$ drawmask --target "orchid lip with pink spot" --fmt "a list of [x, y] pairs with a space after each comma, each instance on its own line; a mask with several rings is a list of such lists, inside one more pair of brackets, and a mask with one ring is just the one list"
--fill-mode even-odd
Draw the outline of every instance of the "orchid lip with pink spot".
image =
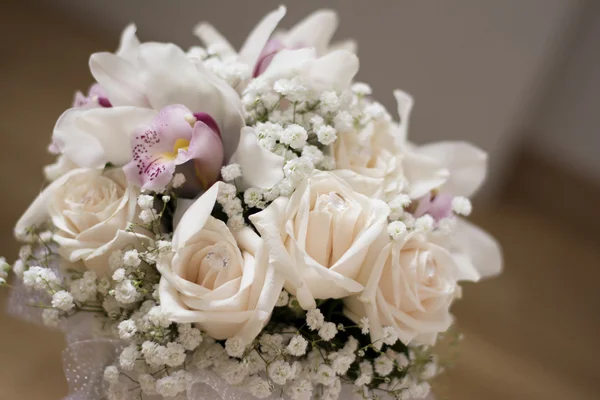
[[132, 137], [132, 160], [124, 166], [124, 170], [129, 180], [143, 189], [157, 191], [165, 188], [172, 178], [177, 166], [193, 160], [197, 177], [205, 189], [214, 183], [218, 178], [224, 158], [223, 146], [218, 125], [212, 117], [205, 113], [193, 113], [186, 107], [182, 105], [170, 105], [160, 110], [149, 126], [142, 126], [135, 131]]
[[443, 219], [452, 216], [452, 204], [453, 196], [449, 193], [444, 192], [435, 194], [429, 192], [418, 200], [418, 205], [413, 214], [415, 217], [419, 217], [425, 214], [429, 214], [434, 220], [438, 222]]
[[111, 103], [107, 96], [107, 94], [103, 87], [97, 83], [91, 86], [86, 97], [84, 94], [78, 91], [75, 96], [73, 103], [73, 107], [84, 107], [94, 103], [101, 107], [108, 108], [112, 107]]

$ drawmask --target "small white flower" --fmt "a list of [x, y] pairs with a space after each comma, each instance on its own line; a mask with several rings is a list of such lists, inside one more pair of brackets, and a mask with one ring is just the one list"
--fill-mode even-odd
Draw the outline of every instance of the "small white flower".
[[126, 252], [125, 253], [123, 257], [123, 261], [125, 266], [132, 267], [136, 267], [140, 265], [141, 261], [139, 254], [137, 250], [133, 249]]
[[181, 173], [176, 173], [173, 178], [172, 183], [173, 188], [178, 188], [182, 186], [185, 182], [186, 180], [185, 176]]
[[137, 332], [137, 328], [136, 324], [133, 320], [129, 319], [123, 321], [119, 323], [118, 328], [119, 333], [119, 337], [124, 340], [128, 340], [134, 337]]
[[148, 210], [153, 208], [154, 202], [154, 197], [149, 195], [142, 194], [138, 196], [137, 202], [139, 206], [142, 210]]
[[306, 145], [302, 150], [302, 154], [301, 152], [302, 157], [307, 159], [311, 161], [312, 163], [316, 165], [320, 163], [323, 159], [324, 156], [322, 151], [317, 147], [312, 145]]
[[309, 379], [301, 379], [293, 381], [291, 385], [287, 386], [286, 392], [290, 397], [291, 400], [307, 400], [312, 398], [313, 386]]
[[292, 370], [290, 364], [282, 360], [277, 360], [269, 365], [268, 370], [268, 374], [270, 379], [275, 383], [283, 386], [291, 375]]
[[233, 163], [223, 167], [222, 166], [221, 173], [224, 181], [229, 182], [234, 180], [242, 176], [241, 166], [239, 164]]
[[113, 297], [108, 296], [104, 298], [102, 305], [103, 308], [106, 312], [110, 318], [117, 318], [121, 311], [121, 309], [117, 300]]
[[374, 364], [374, 368], [376, 373], [380, 376], [384, 377], [388, 375], [392, 372], [394, 368], [394, 362], [387, 355], [383, 354], [375, 359]]
[[338, 110], [340, 106], [340, 99], [338, 95], [335, 91], [326, 91], [322, 93], [319, 98], [321, 110], [326, 113], [330, 112], [334, 112]]
[[30, 245], [25, 245], [21, 247], [19, 251], [19, 258], [26, 261], [32, 254], [32, 249]]
[[246, 385], [250, 394], [256, 397], [261, 399], [269, 397], [272, 393], [272, 389], [271, 385], [268, 381], [257, 376], [255, 376], [250, 379]]
[[397, 353], [395, 357], [396, 362], [399, 368], [406, 368], [409, 364], [410, 363], [406, 354], [402, 353]]
[[139, 215], [139, 217], [145, 225], [146, 224], [150, 224], [155, 221], [158, 217], [158, 216], [153, 209], [148, 209], [146, 210], [142, 210]]
[[112, 279], [117, 282], [120, 282], [126, 279], [126, 270], [123, 268], [119, 268], [117, 269], [116, 269], [112, 276]]
[[391, 346], [395, 344], [398, 340], [398, 336], [396, 330], [391, 326], [386, 326], [383, 328], [383, 332], [382, 341], [386, 344]]
[[293, 182], [299, 182], [308, 177], [313, 170], [314, 166], [311, 161], [303, 157], [299, 157], [301, 158], [294, 159], [287, 162], [284, 167], [284, 172], [285, 176], [289, 178]]
[[97, 288], [98, 292], [105, 296], [110, 291], [111, 285], [110, 278], [104, 276], [98, 280], [97, 284]]
[[422, 216], [418, 218], [417, 218], [414, 224], [416, 230], [421, 231], [427, 232], [432, 230], [435, 224], [435, 220], [434, 219], [431, 215], [427, 214], [426, 214]]
[[308, 138], [308, 134], [305, 128], [300, 125], [296, 124], [289, 124], [284, 130], [280, 138], [280, 142], [290, 146], [291, 148], [296, 149], [300, 149], [305, 145]]
[[305, 355], [308, 343], [306, 339], [305, 339], [300, 335], [295, 335], [290, 341], [290, 342], [286, 348], [287, 353], [293, 356], [300, 356]]
[[23, 261], [19, 259], [14, 262], [12, 269], [16, 276], [20, 278], [23, 278], [24, 270], [25, 266]]
[[42, 316], [43, 322], [46, 326], [51, 327], [57, 327], [59, 323], [59, 312], [57, 309], [47, 308], [42, 312]]
[[242, 214], [235, 214], [237, 215], [230, 216], [227, 222], [227, 225], [232, 232], [236, 232], [240, 230], [246, 225], [245, 220]]
[[140, 374], [138, 377], [138, 382], [139, 382], [142, 393], [148, 396], [151, 396], [156, 394], [156, 382], [153, 376], [149, 374]]
[[237, 337], [233, 337], [226, 340], [225, 347], [227, 353], [230, 357], [241, 358], [244, 354], [246, 347], [244, 343], [241, 338]]
[[374, 119], [386, 119], [390, 116], [387, 112], [387, 111], [383, 105], [377, 102], [373, 102], [373, 103], [368, 105], [364, 110], [365, 114]]
[[334, 118], [334, 128], [339, 132], [346, 132], [352, 130], [354, 122], [352, 115], [347, 111], [338, 112]]
[[139, 293], [134, 285], [131, 280], [127, 279], [118, 284], [115, 289], [115, 297], [118, 302], [125, 304], [129, 304], [133, 303], [137, 301], [139, 297]]
[[326, 341], [330, 341], [332, 339], [337, 335], [338, 331], [335, 324], [331, 322], [325, 322], [319, 330], [318, 333], [321, 338]]
[[119, 372], [116, 366], [109, 366], [105, 368], [104, 373], [104, 380], [111, 384], [118, 382], [119, 378]]
[[403, 222], [399, 221], [393, 221], [395, 222], [391, 222], [388, 226], [388, 233], [392, 239], [396, 241], [399, 240], [404, 237], [405, 234], [407, 230], [406, 226]]
[[52, 297], [52, 307], [65, 311], [69, 311], [74, 307], [73, 296], [68, 291], [62, 290], [55, 293]]
[[452, 199], [452, 210], [457, 214], [465, 216], [469, 216], [472, 211], [472, 206], [471, 202], [468, 198], [461, 196], [457, 196]]
[[354, 94], [362, 96], [367, 96], [372, 94], [372, 90], [370, 86], [370, 85], [361, 82], [357, 82], [352, 85], [351, 89]]
[[277, 307], [284, 307], [288, 305], [289, 299], [289, 295], [287, 291], [283, 290], [282, 290], [279, 295], [278, 299], [275, 305]]
[[361, 331], [362, 334], [365, 335], [369, 334], [370, 329], [370, 325], [369, 320], [367, 317], [362, 317], [359, 322], [358, 325], [360, 327]]
[[327, 146], [333, 143], [337, 138], [337, 132], [335, 128], [329, 125], [323, 125], [316, 130], [317, 137], [320, 143]]
[[[141, 353], [148, 364], [156, 367], [164, 365], [164, 357], [165, 347], [158, 344], [152, 341], [146, 341], [142, 343], [141, 349]], [[138, 354], [136, 358], [140, 355]]]
[[324, 322], [324, 317], [320, 310], [318, 308], [314, 308], [316, 309], [309, 310], [306, 315], [306, 318], [307, 324], [310, 330], [318, 330], [323, 326]]
[[430, 384], [427, 382], [422, 382], [420, 383], [409, 387], [409, 391], [411, 396], [416, 399], [421, 399], [426, 397], [429, 395], [431, 388]]
[[161, 198], [161, 199], [164, 203], [168, 203], [171, 199], [171, 196], [167, 195], [163, 195]]
[[173, 342], [169, 342], [166, 346], [163, 356], [165, 364], [172, 367], [176, 367], [182, 365], [185, 361], [186, 356], [185, 349], [180, 343]]
[[339, 375], [345, 375], [354, 361], [355, 357], [343, 354], [336, 354], [337, 355], [333, 360], [331, 365], [335, 372]]
[[110, 254], [108, 262], [111, 269], [111, 270], [115, 270], [122, 266], [123, 260], [123, 252], [120, 250], [116, 250]]
[[322, 161], [320, 163], [320, 168], [328, 171], [336, 169], [336, 165], [334, 157], [330, 156], [324, 156]]
[[393, 221], [398, 219], [404, 215], [404, 209], [410, 205], [411, 201], [410, 197], [404, 194], [401, 194], [388, 203], [390, 210], [390, 214], [388, 218]]
[[421, 379], [425, 380], [429, 380], [433, 378], [437, 375], [438, 371], [438, 367], [436, 363], [435, 362], [431, 362], [427, 364], [426, 364], [421, 373]]
[[161, 395], [167, 398], [173, 398], [186, 389], [186, 386], [182, 384], [178, 378], [174, 376], [168, 375], [156, 381], [156, 392]]
[[333, 384], [336, 378], [336, 374], [334, 370], [330, 366], [326, 364], [320, 364], [317, 370], [314, 375], [315, 381], [325, 386], [329, 386]]
[[242, 202], [239, 198], [235, 197], [233, 197], [223, 204], [223, 211], [230, 217], [237, 214], [241, 214], [243, 211], [243, 207]]
[[165, 328], [170, 327], [171, 323], [169, 316], [162, 308], [161, 306], [155, 306], [150, 309], [147, 314], [148, 320], [153, 324], [160, 327]]
[[53, 237], [53, 232], [48, 230], [47, 231], [41, 232], [39, 235], [39, 237], [42, 242], [47, 243], [51, 242]]
[[278, 93], [285, 97], [289, 100], [293, 102], [297, 102], [306, 101], [308, 95], [309, 89], [304, 83], [300, 76], [296, 76], [290, 80], [286, 79], [280, 79], [275, 82], [273, 89]]
[[7, 283], [6, 279], [4, 277], [0, 277], [0, 287], [5, 286]]
[[122, 369], [126, 371], [130, 371], [134, 368], [136, 361], [140, 354], [135, 343], [123, 349], [119, 357], [119, 363]]
[[264, 208], [265, 204], [262, 200], [262, 190], [257, 188], [248, 188], [244, 193], [244, 202], [250, 207], [260, 208]]

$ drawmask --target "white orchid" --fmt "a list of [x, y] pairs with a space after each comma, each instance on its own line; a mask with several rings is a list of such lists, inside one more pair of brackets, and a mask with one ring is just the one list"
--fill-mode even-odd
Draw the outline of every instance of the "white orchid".
[[[237, 146], [240, 130], [244, 123], [238, 94], [224, 82], [199, 65], [190, 60], [180, 48], [172, 44], [154, 43], [140, 43], [132, 32], [132, 28], [128, 28], [123, 36], [129, 38], [121, 44], [128, 50], [122, 54], [104, 53], [93, 54], [89, 60], [92, 73], [105, 92], [111, 107], [93, 108], [74, 108], [66, 111], [57, 121], [53, 138], [60, 151], [77, 165], [92, 168], [104, 167], [108, 162], [119, 167], [131, 163], [132, 176], [138, 174], [146, 177], [138, 183], [155, 190], [158, 186], [152, 183], [153, 177], [166, 171], [172, 175], [174, 166], [196, 157], [184, 155], [197, 153], [190, 146], [207, 140], [195, 140], [192, 131], [200, 131], [214, 137], [210, 142], [222, 142], [222, 154], [220, 162], [210, 161], [211, 168], [229, 158]], [[206, 176], [205, 185], [215, 180], [214, 171], [199, 170], [199, 176]], [[134, 149], [140, 145], [145, 148], [140, 150], [146, 155], [142, 160]], [[146, 137], [153, 137], [154, 143], [142, 137], [146, 132]], [[161, 146], [156, 144], [163, 138]], [[158, 179], [162, 184], [166, 179]]]

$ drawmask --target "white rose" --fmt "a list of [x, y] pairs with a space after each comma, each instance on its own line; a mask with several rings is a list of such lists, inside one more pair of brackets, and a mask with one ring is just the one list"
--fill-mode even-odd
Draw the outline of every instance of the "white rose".
[[216, 184], [193, 204], [184, 214], [175, 231], [173, 239], [173, 253], [159, 260], [158, 268], [162, 275], [159, 291], [161, 306], [172, 321], [182, 323], [194, 323], [212, 337], [219, 340], [238, 337], [247, 345], [258, 335], [268, 320], [283, 287], [284, 280], [268, 262], [268, 255], [264, 249], [263, 241], [249, 228], [245, 228], [233, 235], [226, 224], [210, 215], [215, 204], [220, 184]]
[[379, 200], [369, 198], [354, 191], [341, 179], [329, 172], [316, 171], [299, 185], [291, 198], [280, 197], [260, 213], [254, 214], [250, 218], [267, 244], [271, 262], [285, 274], [287, 279], [286, 289], [296, 295], [302, 307], [308, 309], [315, 306], [315, 299], [341, 298], [362, 291], [363, 287], [355, 278], [371, 244], [386, 228], [386, 221], [389, 211], [387, 205]]
[[85, 169], [74, 169], [57, 179], [44, 189], [17, 223], [15, 230], [17, 237], [21, 238], [25, 236], [27, 228], [45, 223], [49, 218], [56, 229], [54, 239], [59, 245], [59, 254], [71, 262], [82, 261], [85, 267], [100, 274], [109, 274], [108, 258], [112, 252], [130, 245], [137, 246], [141, 240], [147, 240], [145, 236], [125, 231], [129, 223], [135, 221], [137, 211], [136, 201], [138, 193], [136, 189], [127, 183], [124, 173], [121, 169], [111, 169], [106, 171]]
[[[372, 341], [381, 347], [384, 327], [389, 326], [393, 327], [399, 338], [405, 345], [413, 342], [430, 345], [434, 343], [438, 333], [446, 331], [454, 320], [448, 310], [454, 299], [461, 292], [457, 282], [462, 280], [477, 281], [483, 276], [499, 272], [490, 270], [498, 266], [499, 253], [493, 250], [475, 260], [467, 258], [460, 248], [453, 246], [448, 249], [436, 243], [422, 233], [414, 232], [406, 236], [404, 240], [392, 241], [387, 234], [382, 235], [370, 249], [356, 278], [365, 288], [363, 292], [345, 299], [346, 314], [356, 322], [365, 316], [369, 321]], [[490, 247], [484, 247], [481, 251], [487, 251]], [[477, 267], [472, 261], [480, 263]]]

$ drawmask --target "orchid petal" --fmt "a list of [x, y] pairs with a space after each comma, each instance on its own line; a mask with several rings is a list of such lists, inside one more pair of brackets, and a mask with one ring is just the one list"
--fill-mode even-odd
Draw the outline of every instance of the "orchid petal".
[[120, 42], [119, 46], [115, 54], [131, 62], [135, 62], [140, 44], [140, 42], [136, 35], [136, 28], [135, 24], [129, 24], [123, 31], [121, 35]]
[[59, 117], [54, 129], [53, 138], [67, 157], [80, 166], [92, 168], [104, 167], [109, 162], [116, 165], [123, 165], [130, 161], [131, 157], [130, 138], [137, 127], [148, 125], [152, 118], [156, 115], [156, 111], [150, 109], [134, 107], [117, 107], [113, 108], [69, 109]]
[[430, 158], [413, 151], [407, 151], [404, 155], [403, 166], [405, 175], [410, 185], [410, 189], [409, 196], [413, 199], [419, 198], [425, 195], [434, 189], [438, 188], [445, 183], [448, 178], [449, 174], [448, 170], [444, 168], [437, 160]]
[[[499, 274], [502, 270], [502, 266], [503, 262], [501, 249], [499, 243], [490, 235], [487, 232], [463, 219], [458, 219], [453, 240], [453, 246], [455, 249], [455, 258], [456, 262], [463, 273], [460, 279], [465, 279], [476, 281], [481, 277], [491, 277]], [[465, 274], [464, 272], [472, 271], [476, 271], [476, 274]]]
[[403, 91], [399, 90], [394, 90], [394, 96], [397, 102], [399, 121], [396, 139], [401, 143], [406, 142], [408, 130], [410, 113], [411, 113], [414, 103], [414, 101], [411, 95]]
[[204, 112], [212, 116], [220, 127], [227, 160], [234, 153], [239, 137], [239, 131], [244, 124], [243, 109], [239, 96], [230, 86], [200, 65], [195, 65], [180, 48], [172, 44], [146, 43], [140, 46], [140, 60], [143, 66], [145, 84], [148, 98], [153, 108], [160, 109], [172, 104], [182, 104], [194, 112]]
[[338, 26], [338, 17], [336, 12], [332, 10], [318, 10], [308, 16], [297, 24], [282, 37], [286, 47], [293, 48], [299, 45], [315, 48], [317, 54], [325, 54], [329, 44]]
[[485, 180], [487, 169], [487, 154], [480, 149], [466, 142], [440, 142], [418, 147], [418, 153], [436, 160], [449, 170], [450, 174], [448, 179], [443, 190], [451, 193], [456, 196], [462, 196], [471, 197], [477, 190]]
[[249, 35], [240, 50], [238, 60], [246, 64], [252, 68], [257, 64], [261, 54], [273, 32], [286, 13], [286, 6], [281, 6], [276, 10], [271, 12], [264, 17]]
[[196, 36], [203, 42], [206, 47], [213, 46], [218, 46], [221, 54], [228, 55], [232, 55], [236, 53], [235, 49], [220, 32], [210, 24], [206, 22], [202, 22], [197, 24], [193, 31], [195, 36]]
[[138, 69], [131, 63], [125, 59], [112, 53], [105, 52], [92, 54], [89, 61], [90, 70], [97, 82], [104, 88], [111, 103], [115, 106], [131, 106], [148, 107], [149, 103], [145, 93], [145, 86], [141, 79]]
[[224, 157], [223, 146], [219, 135], [215, 132], [207, 125], [200, 121], [195, 124], [192, 134], [192, 138], [187, 153], [187, 159], [193, 159], [197, 177], [201, 182], [205, 189], [209, 187], [218, 180], [223, 163]]
[[315, 60], [310, 72], [310, 80], [317, 85], [321, 84], [328, 89], [332, 87], [338, 91], [343, 91], [349, 86], [359, 69], [359, 61], [355, 54], [342, 50], [337, 50]]
[[252, 128], [248, 127], [244, 127], [241, 131], [241, 135], [238, 149], [235, 154], [233, 160], [240, 165], [243, 173], [242, 177], [243, 181], [241, 184], [242, 189], [253, 187], [267, 189], [272, 187], [284, 178], [283, 167], [284, 161], [283, 157], [279, 156], [260, 146], [256, 134]]

